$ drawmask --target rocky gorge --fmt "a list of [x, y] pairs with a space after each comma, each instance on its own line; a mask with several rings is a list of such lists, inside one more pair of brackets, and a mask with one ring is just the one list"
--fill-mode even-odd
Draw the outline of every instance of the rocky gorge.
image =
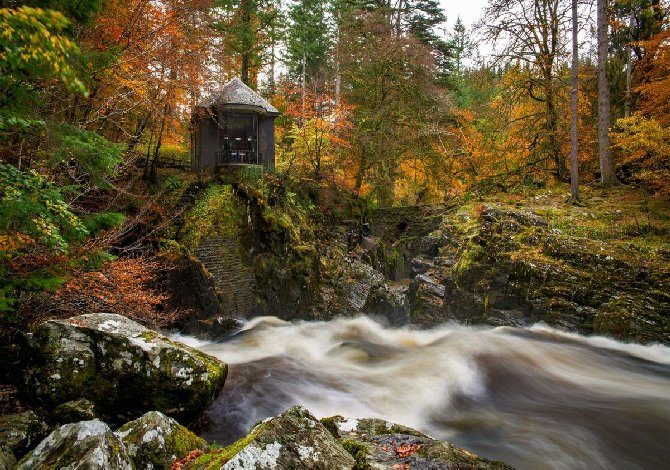
[[[663, 208], [649, 207], [645, 221], [636, 219], [634, 203], [609, 193], [606, 211], [596, 201], [589, 207], [565, 207], [560, 193], [549, 190], [528, 195], [454, 201], [440, 206], [373, 208], [356, 199], [342, 199], [325, 211], [308, 196], [267, 178], [244, 175], [238, 183], [216, 180], [183, 186], [169, 198], [175, 215], [156, 242], [159, 255], [171, 261], [161, 280], [170, 308], [181, 313], [167, 330], [141, 324], [117, 313], [92, 312], [40, 322], [23, 335], [13, 381], [19, 388], [20, 405], [0, 417], [0, 468], [330, 469], [487, 468], [535, 468], [548, 462], [551, 468], [660, 468], [658, 438], [669, 434], [666, 420], [670, 379], [670, 249], [667, 242], [670, 220]], [[619, 437], [627, 424], [637, 429], [637, 437], [625, 443]], [[602, 410], [621, 409], [621, 423], [609, 420]], [[614, 387], [618, 383], [637, 383], [640, 387]]]
[[181, 468], [198, 469], [311, 468], [315, 469], [392, 468], [396, 465], [421, 465], [425, 468], [449, 468], [457, 464], [461, 468], [509, 468], [503, 464], [486, 460], [446, 443], [442, 443], [414, 430], [378, 420], [347, 421], [340, 417], [318, 420], [304, 408], [294, 407], [274, 418], [268, 418], [251, 428], [248, 435], [227, 447], [212, 446], [169, 416], [181, 417], [188, 422], [213, 400], [224, 385], [228, 368], [224, 362], [177, 342], [121, 316], [109, 314], [88, 314], [66, 320], [47, 321], [28, 337], [33, 359], [24, 372], [24, 396], [32, 401], [37, 411], [3, 415], [0, 419], [0, 468], [25, 470], [38, 468], [135, 469]]

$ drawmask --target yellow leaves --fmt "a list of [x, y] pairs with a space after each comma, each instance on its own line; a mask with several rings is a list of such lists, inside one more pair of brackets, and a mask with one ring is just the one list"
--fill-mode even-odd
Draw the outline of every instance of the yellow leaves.
[[69, 62], [69, 58], [79, 52], [77, 45], [62, 34], [70, 22], [59, 12], [24, 6], [16, 9], [0, 8], [0, 48], [3, 52], [0, 56], [0, 65], [10, 81], [14, 79], [22, 81], [28, 76], [35, 81], [55, 78], [59, 79], [69, 88], [74, 91], [85, 92], [82, 82], [78, 81], [75, 73]]
[[639, 113], [635, 113], [632, 117], [619, 119], [614, 130], [611, 135], [613, 144], [619, 149], [624, 162], [638, 167], [639, 171], [636, 177], [659, 194], [666, 194], [670, 192], [670, 129], [653, 118], [646, 118]]

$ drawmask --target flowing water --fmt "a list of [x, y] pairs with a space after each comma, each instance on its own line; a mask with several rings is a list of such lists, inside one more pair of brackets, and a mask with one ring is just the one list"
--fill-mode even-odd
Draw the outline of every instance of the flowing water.
[[319, 417], [339, 414], [350, 418], [377, 417], [409, 426], [492, 459], [501, 460], [521, 468], [621, 468], [670, 468], [670, 348], [658, 345], [646, 346], [622, 343], [605, 338], [563, 333], [540, 325], [526, 329], [508, 327], [478, 328], [449, 325], [429, 330], [388, 328], [366, 317], [319, 322], [285, 322], [269, 316], [249, 321], [240, 333], [223, 343], [205, 343], [184, 336], [179, 339], [229, 363], [230, 373], [223, 392], [207, 412], [211, 422], [204, 437], [227, 444], [241, 436], [260, 419], [278, 414], [294, 404], [301, 404]]

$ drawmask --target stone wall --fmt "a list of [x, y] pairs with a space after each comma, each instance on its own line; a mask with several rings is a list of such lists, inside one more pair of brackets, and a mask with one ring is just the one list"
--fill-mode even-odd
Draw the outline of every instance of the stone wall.
[[241, 248], [237, 239], [232, 237], [211, 236], [202, 239], [195, 253], [197, 257], [214, 279], [216, 289], [223, 300], [223, 304], [226, 315], [234, 317], [245, 317], [251, 313], [256, 305], [255, 284], [255, 278], [251, 269], [243, 260], [241, 254]]
[[426, 235], [439, 226], [444, 210], [444, 206], [406, 206], [402, 207], [381, 208], [372, 210], [369, 215], [369, 219], [372, 236], [377, 237], [388, 243], [393, 243], [400, 239], [417, 237], [421, 237]]

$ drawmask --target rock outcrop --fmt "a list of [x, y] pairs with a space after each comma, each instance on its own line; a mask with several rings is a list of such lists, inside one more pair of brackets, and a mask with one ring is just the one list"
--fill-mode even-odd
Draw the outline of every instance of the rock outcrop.
[[137, 469], [169, 469], [175, 459], [184, 457], [190, 452], [196, 450], [203, 451], [206, 447], [206, 442], [181, 425], [176, 420], [156, 411], [151, 411], [137, 419], [125, 424], [115, 433], [124, 444], [129, 455]]
[[19, 413], [0, 416], [0, 446], [3, 446], [16, 455], [21, 455], [27, 450], [31, 448], [45, 436], [49, 433], [49, 428], [45, 422], [33, 411], [27, 411]]
[[252, 470], [278, 469], [283, 470], [303, 469], [308, 470], [351, 470], [356, 462], [336, 438], [313, 416], [302, 407], [294, 407], [276, 417], [262, 422], [255, 426], [247, 436], [226, 448], [204, 454], [187, 464], [185, 468], [192, 469], [219, 468], [223, 470], [241, 469]]
[[114, 421], [137, 417], [149, 410], [157, 410], [170, 415], [190, 417], [205, 407], [223, 386], [227, 373], [227, 364], [194, 349], [173, 341], [125, 317], [109, 314], [87, 314], [64, 320], [49, 320], [37, 328], [30, 339], [29, 361], [26, 366], [23, 393], [37, 404], [52, 408], [67, 401], [85, 398], [92, 401], [101, 416]]
[[338, 416], [321, 420], [355, 458], [357, 469], [407, 469], [411, 468], [424, 469], [494, 469], [505, 470], [513, 468], [503, 463], [488, 460], [446, 442], [438, 441], [416, 430], [379, 419], [348, 419]]
[[0, 445], [0, 470], [13, 470], [16, 465], [16, 460], [14, 455], [12, 451], [7, 446]]
[[133, 470], [132, 462], [126, 451], [125, 447], [106, 424], [99, 420], [92, 420], [63, 425], [55, 430], [18, 464], [17, 470], [30, 470], [44, 468], [64, 469], [62, 468], [79, 469]]
[[57, 406], [50, 415], [51, 420], [59, 424], [64, 424], [82, 421], [92, 420], [96, 418], [95, 404], [90, 400], [82, 398], [80, 399], [69, 401]]
[[257, 470], [274, 469], [284, 470], [303, 469], [317, 469], [394, 470], [411, 468], [430, 469], [494, 469], [506, 470], [513, 468], [501, 463], [485, 459], [445, 442], [438, 441], [414, 429], [377, 419], [348, 419], [338, 416], [318, 420], [302, 407], [295, 407], [274, 418], [265, 420], [253, 427], [247, 436], [225, 448], [208, 452], [181, 462], [182, 468], [197, 470], [209, 468]]

